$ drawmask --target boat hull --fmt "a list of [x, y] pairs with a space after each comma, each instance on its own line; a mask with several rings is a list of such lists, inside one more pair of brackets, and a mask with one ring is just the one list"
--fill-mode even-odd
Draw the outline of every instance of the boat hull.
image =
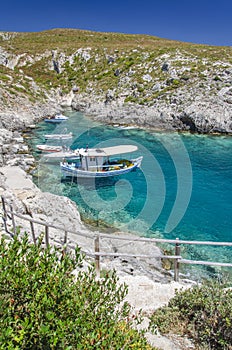
[[61, 114], [60, 115], [56, 115], [51, 117], [45, 118], [44, 121], [50, 123], [60, 123], [64, 121], [68, 120], [68, 117]]
[[54, 153], [61, 152], [63, 150], [62, 146], [57, 146], [41, 145], [37, 145], [36, 147], [38, 151], [45, 152], [45, 153], [49, 152], [47, 153], [54, 152]]
[[132, 165], [126, 168], [119, 169], [115, 170], [101, 171], [88, 171], [79, 169], [74, 167], [67, 164], [63, 164], [63, 163], [60, 164], [62, 173], [64, 177], [75, 178], [103, 178], [119, 176], [125, 174], [126, 174], [140, 167], [142, 160], [143, 157], [139, 157], [139, 158], [132, 160]]
[[60, 123], [66, 120], [67, 119], [46, 119], [48, 118], [44, 119], [45, 122], [50, 123]]
[[45, 155], [46, 159], [50, 161], [54, 160], [55, 161], [61, 161], [62, 159], [66, 159], [70, 161], [77, 159], [80, 159], [78, 152], [79, 151], [73, 150], [75, 151], [69, 150], [71, 151], [65, 151], [64, 150], [57, 152], [49, 153]]
[[44, 138], [47, 140], [63, 140], [72, 139], [73, 136], [72, 133], [68, 133], [70, 134], [48, 134], [44, 135]]

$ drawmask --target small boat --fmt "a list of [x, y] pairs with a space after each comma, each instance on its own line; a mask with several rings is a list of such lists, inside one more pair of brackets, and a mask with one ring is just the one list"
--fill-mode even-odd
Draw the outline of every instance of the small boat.
[[53, 123], [61, 123], [63, 121], [68, 120], [68, 117], [62, 114], [58, 114], [53, 116], [49, 116], [43, 120], [46, 122]]
[[141, 156], [135, 159], [127, 159], [114, 157], [114, 159], [111, 159], [112, 156], [116, 156], [122, 154], [129, 153], [133, 152], [137, 150], [137, 146], [133, 145], [119, 145], [121, 146], [106, 147], [108, 148], [85, 149], [83, 148], [79, 149], [79, 158], [77, 162], [69, 162], [68, 159], [64, 159], [60, 164], [61, 170], [64, 177], [81, 178], [102, 178], [116, 176], [128, 173], [135, 169], [140, 167], [143, 157]]
[[44, 159], [49, 162], [54, 162], [52, 161], [59, 162], [62, 160], [66, 159], [70, 161], [75, 160], [80, 158], [79, 153], [79, 149], [73, 150], [69, 149], [65, 149], [65, 147], [63, 147], [63, 149], [61, 151], [55, 152], [46, 153], [44, 156]]
[[118, 126], [118, 129], [123, 130], [127, 130], [136, 129], [136, 127], [131, 125], [122, 125]]
[[62, 134], [45, 134], [44, 137], [46, 140], [65, 140], [72, 139], [73, 135], [71, 131], [70, 133]]
[[48, 145], [40, 144], [42, 145], [36, 145], [37, 150], [41, 151], [42, 152], [60, 152], [64, 149], [63, 148], [62, 146], [58, 146]]

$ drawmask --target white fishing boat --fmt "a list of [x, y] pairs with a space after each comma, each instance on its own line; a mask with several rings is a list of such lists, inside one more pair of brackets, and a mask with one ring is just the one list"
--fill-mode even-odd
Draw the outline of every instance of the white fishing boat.
[[59, 162], [62, 160], [66, 159], [70, 161], [81, 158], [80, 157], [79, 154], [79, 149], [74, 150], [68, 149], [70, 148], [66, 149], [65, 150], [65, 146], [61, 151], [56, 152], [52, 152], [44, 154], [43, 159], [49, 162]]
[[136, 129], [136, 126], [130, 125], [122, 125], [118, 126], [118, 129], [123, 130], [127, 130]]
[[108, 148], [85, 149], [83, 148], [79, 149], [79, 156], [78, 161], [69, 163], [68, 159], [64, 159], [60, 164], [61, 170], [64, 177], [81, 178], [102, 178], [122, 175], [132, 171], [140, 167], [143, 157], [141, 156], [137, 158], [133, 159], [122, 158], [116, 157], [120, 155], [133, 152], [137, 150], [137, 146], [133, 145], [119, 145], [121, 146], [106, 147]]
[[36, 145], [37, 150], [41, 151], [42, 152], [59, 152], [63, 151], [63, 146], [59, 146], [39, 144], [40, 145]]
[[53, 116], [49, 116], [43, 120], [46, 122], [53, 123], [62, 123], [60, 122], [65, 121], [69, 119], [68, 117], [62, 114], [57, 114]]
[[45, 134], [44, 137], [46, 140], [65, 140], [72, 139], [73, 135], [71, 131], [70, 133], [62, 134]]

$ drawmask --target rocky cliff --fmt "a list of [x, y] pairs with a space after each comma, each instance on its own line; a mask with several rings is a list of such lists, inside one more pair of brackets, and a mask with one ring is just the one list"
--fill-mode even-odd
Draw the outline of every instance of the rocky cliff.
[[232, 47], [218, 47], [177, 42], [149, 36], [91, 32], [78, 30], [58, 29], [37, 33], [0, 33], [0, 116], [1, 124], [15, 125], [14, 118], [19, 115], [21, 123], [27, 124], [52, 112], [68, 107], [88, 114], [106, 123], [135, 124], [144, 127], [173, 130], [186, 130], [203, 133], [232, 133]]

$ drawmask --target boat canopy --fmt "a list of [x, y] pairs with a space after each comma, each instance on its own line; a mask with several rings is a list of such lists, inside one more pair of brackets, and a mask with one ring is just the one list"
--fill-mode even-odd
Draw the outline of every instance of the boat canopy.
[[115, 146], [103, 148], [99, 148], [93, 149], [95, 148], [87, 149], [83, 149], [85, 148], [79, 149], [79, 153], [81, 156], [88, 157], [105, 157], [119, 154], [130, 153], [135, 151], [139, 148], [137, 146], [133, 145], [118, 145], [120, 146]]

